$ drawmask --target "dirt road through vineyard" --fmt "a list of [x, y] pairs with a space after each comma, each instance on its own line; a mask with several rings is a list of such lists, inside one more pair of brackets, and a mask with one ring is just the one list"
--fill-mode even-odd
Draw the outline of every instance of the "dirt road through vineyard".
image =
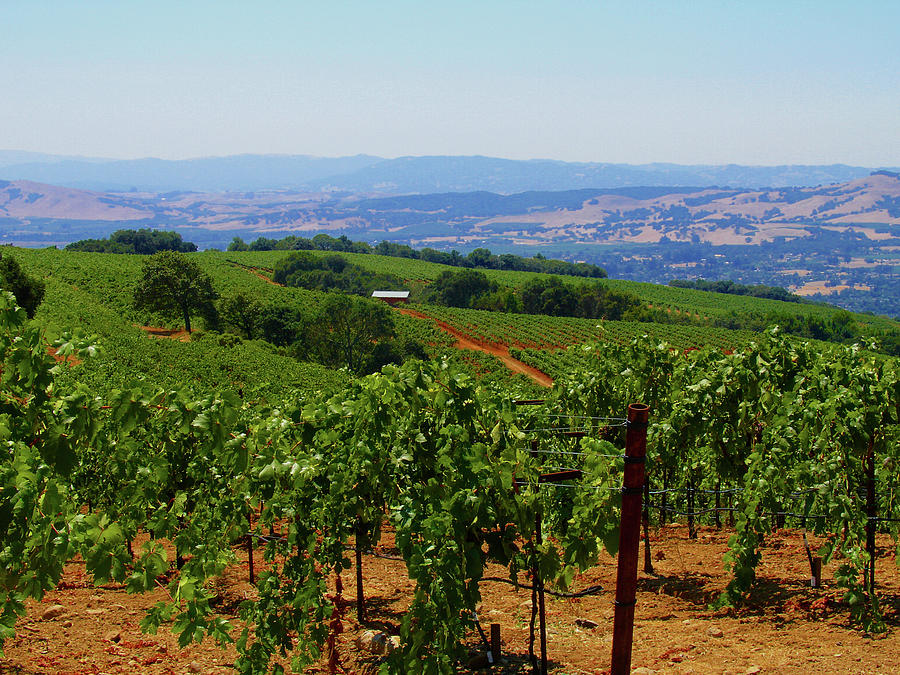
[[553, 379], [545, 373], [512, 357], [509, 352], [509, 347], [505, 345], [500, 345], [477, 341], [464, 333], [444, 322], [417, 311], [406, 308], [396, 308], [399, 312], [405, 315], [427, 320], [434, 322], [441, 329], [454, 337], [457, 341], [454, 346], [458, 349], [480, 351], [495, 356], [511, 371], [525, 375], [529, 377], [542, 386], [549, 387], [553, 386]]

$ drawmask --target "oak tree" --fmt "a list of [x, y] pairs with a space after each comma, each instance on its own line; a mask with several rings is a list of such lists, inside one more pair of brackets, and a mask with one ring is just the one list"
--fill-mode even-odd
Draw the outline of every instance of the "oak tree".
[[134, 304], [136, 308], [167, 313], [181, 313], [187, 333], [191, 332], [191, 314], [198, 312], [208, 317], [214, 316], [215, 311], [213, 303], [217, 296], [213, 288], [211, 278], [192, 260], [184, 254], [171, 251], [163, 251], [149, 257], [144, 265], [142, 274], [134, 293]]

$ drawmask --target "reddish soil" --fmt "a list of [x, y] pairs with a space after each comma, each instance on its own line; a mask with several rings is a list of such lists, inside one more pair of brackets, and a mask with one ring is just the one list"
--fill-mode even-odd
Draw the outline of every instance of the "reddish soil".
[[[739, 610], [710, 610], [709, 604], [728, 582], [720, 561], [730, 533], [702, 527], [697, 540], [688, 539], [685, 526], [674, 525], [651, 532], [655, 574], [639, 573], [632, 664], [644, 673], [788, 673], [900, 673], [900, 576], [889, 540], [879, 539], [878, 584], [890, 630], [884, 637], [870, 637], [849, 625], [847, 607], [840, 602], [841, 592], [830, 581], [836, 564], [823, 569], [824, 589], [810, 589], [808, 565], [799, 532], [784, 530], [768, 538], [759, 570], [759, 582], [747, 606]], [[7, 642], [0, 673], [227, 673], [236, 655], [233, 649], [222, 650], [210, 642], [181, 649], [165, 624], [157, 635], [142, 635], [137, 627], [145, 611], [166, 594], [162, 589], [146, 595], [128, 595], [120, 585], [91, 586], [82, 562], [68, 565], [59, 589], [49, 592], [42, 603], [27, 602], [27, 616], [17, 623], [17, 636]], [[574, 582], [577, 589], [601, 583], [604, 592], [578, 599], [546, 598], [550, 672], [567, 675], [608, 673], [612, 629], [615, 559], [603, 554], [596, 566]], [[345, 673], [369, 672], [377, 657], [358, 649], [354, 641], [366, 627], [394, 633], [414, 589], [402, 562], [366, 556], [363, 561], [369, 618], [363, 627], [356, 622], [352, 570], [344, 576], [344, 599], [350, 602], [343, 617], [344, 631], [338, 638], [338, 653]], [[495, 582], [482, 582], [483, 601], [479, 613], [486, 630], [489, 623], [501, 624], [503, 660], [494, 673], [528, 673], [527, 653], [531, 592]], [[222, 613], [232, 620], [236, 603], [253, 593], [247, 581], [246, 555], [240, 550], [239, 559], [213, 587], [220, 593]], [[43, 613], [56, 604], [62, 606], [61, 615], [44, 619]], [[392, 533], [386, 531], [381, 550], [391, 553]], [[578, 627], [576, 619], [588, 619], [599, 624], [594, 628]], [[328, 669], [324, 661], [307, 673], [325, 673]], [[480, 643], [476, 632], [467, 641], [475, 649]], [[499, 566], [486, 574], [505, 576]]]
[[490, 343], [476, 340], [443, 321], [437, 320], [423, 313], [406, 308], [396, 308], [402, 314], [432, 321], [440, 328], [457, 339], [454, 347], [460, 349], [479, 351], [495, 356], [512, 372], [523, 374], [529, 377], [539, 384], [546, 387], [552, 387], [554, 381], [551, 377], [539, 370], [514, 358], [510, 355], [508, 345]]
[[71, 367], [83, 362], [74, 355], [64, 356], [59, 355], [57, 349], [51, 346], [47, 346], [47, 353], [58, 363], [65, 363]]
[[148, 336], [161, 339], [171, 339], [183, 342], [190, 342], [190, 335], [185, 329], [168, 329], [159, 327], [145, 326], [140, 326], [140, 328], [146, 332]]

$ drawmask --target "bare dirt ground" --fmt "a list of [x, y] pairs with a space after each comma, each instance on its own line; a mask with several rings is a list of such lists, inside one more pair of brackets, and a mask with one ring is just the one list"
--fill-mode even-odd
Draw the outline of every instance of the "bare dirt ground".
[[[640, 673], [707, 673], [740, 675], [754, 673], [821, 674], [900, 673], [900, 577], [889, 539], [879, 538], [878, 583], [890, 631], [884, 636], [868, 636], [849, 624], [849, 613], [831, 579], [835, 565], [825, 566], [822, 589], [808, 588], [809, 571], [800, 533], [785, 529], [767, 539], [755, 589], [747, 606], [739, 610], [712, 610], [708, 606], [728, 582], [720, 558], [727, 547], [728, 529], [701, 528], [698, 539], [688, 539], [685, 526], [671, 525], [651, 532], [655, 573], [639, 573], [632, 666]], [[145, 611], [166, 594], [162, 589], [144, 596], [128, 595], [120, 585], [92, 586], [81, 562], [66, 567], [62, 583], [39, 603], [27, 602], [27, 616], [17, 624], [18, 635], [7, 642], [0, 664], [0, 673], [61, 673], [84, 675], [91, 673], [228, 673], [236, 652], [206, 642], [181, 649], [167, 624], [155, 635], [143, 635], [137, 627]], [[577, 589], [600, 583], [605, 592], [578, 599], [546, 598], [550, 672], [567, 675], [608, 673], [611, 643], [616, 560], [604, 554], [596, 566], [574, 582]], [[414, 589], [402, 562], [365, 556], [363, 562], [368, 613], [366, 625], [360, 627], [355, 618], [355, 588], [351, 572], [344, 576], [344, 631], [338, 638], [338, 654], [344, 673], [368, 672], [379, 658], [357, 648], [356, 639], [367, 627], [394, 633]], [[527, 653], [531, 592], [500, 583], [482, 582], [483, 601], [479, 611], [482, 624], [500, 623], [504, 658], [494, 673], [528, 673]], [[250, 595], [245, 552], [238, 549], [238, 560], [214, 586], [223, 599], [223, 614], [231, 616], [236, 602]], [[391, 553], [392, 533], [387, 530], [381, 550]], [[327, 673], [326, 662], [306, 669], [306, 673]], [[597, 628], [579, 628], [578, 618], [597, 622]], [[476, 648], [480, 641], [474, 632], [467, 644]], [[499, 566], [486, 573], [504, 577]]]
[[190, 335], [185, 329], [169, 329], [160, 327], [144, 326], [139, 327], [146, 332], [149, 337], [161, 339], [171, 339], [183, 342], [190, 342]]
[[508, 346], [478, 341], [444, 322], [432, 318], [420, 312], [406, 308], [396, 308], [401, 313], [411, 316], [432, 321], [441, 329], [456, 338], [455, 348], [469, 350], [480, 351], [495, 356], [512, 372], [528, 376], [540, 385], [547, 387], [552, 387], [553, 379], [545, 373], [512, 357]]
[[[795, 290], [793, 292], [801, 296], [808, 296], [816, 294], [830, 295], [851, 288], [849, 285], [842, 284], [831, 286], [827, 286], [825, 281], [813, 281], [806, 283]], [[871, 287], [861, 284], [852, 286], [853, 290], [871, 292]]]
[[79, 365], [82, 361], [74, 355], [62, 356], [59, 354], [57, 349], [49, 345], [47, 347], [47, 353], [58, 363], [64, 363], [70, 366]]

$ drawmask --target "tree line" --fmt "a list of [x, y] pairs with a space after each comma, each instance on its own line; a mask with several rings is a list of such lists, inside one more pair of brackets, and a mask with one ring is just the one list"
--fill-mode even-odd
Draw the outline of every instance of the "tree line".
[[118, 230], [105, 239], [87, 239], [74, 242], [67, 245], [64, 250], [88, 252], [149, 255], [162, 251], [193, 252], [198, 251], [195, 243], [183, 241], [182, 236], [176, 232], [143, 228], [138, 230], [128, 229]]
[[799, 303], [805, 302], [801, 296], [791, 293], [786, 289], [782, 287], [763, 285], [743, 284], [728, 280], [709, 281], [702, 279], [691, 280], [677, 279], [669, 282], [669, 286], [680, 288], [708, 291], [712, 292], [747, 296]]
[[448, 252], [426, 247], [418, 250], [404, 244], [382, 241], [374, 246], [364, 242], [353, 241], [344, 235], [337, 238], [321, 233], [311, 238], [299, 237], [292, 235], [279, 239], [260, 237], [248, 244], [241, 237], [235, 237], [226, 250], [231, 251], [310, 250], [371, 254], [420, 260], [457, 267], [523, 271], [594, 278], [603, 278], [607, 276], [605, 270], [597, 265], [549, 259], [540, 254], [528, 258], [508, 253], [496, 255], [486, 248], [476, 248], [466, 256], [455, 250]]

